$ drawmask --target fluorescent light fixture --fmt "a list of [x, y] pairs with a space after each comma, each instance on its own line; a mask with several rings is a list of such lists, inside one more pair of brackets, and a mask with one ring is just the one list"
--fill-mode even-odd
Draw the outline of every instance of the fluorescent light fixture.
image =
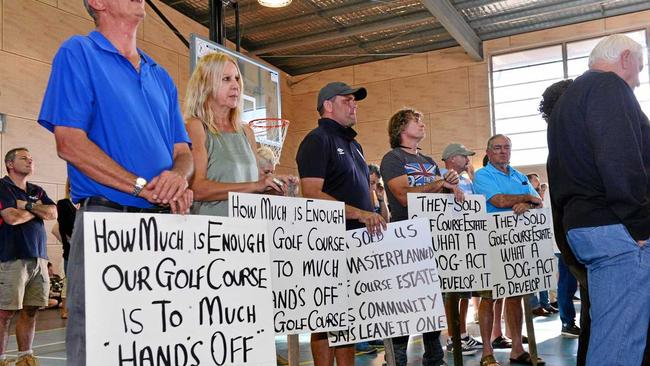
[[292, 0], [258, 0], [259, 4], [266, 7], [277, 8], [288, 6], [290, 4], [291, 4]]

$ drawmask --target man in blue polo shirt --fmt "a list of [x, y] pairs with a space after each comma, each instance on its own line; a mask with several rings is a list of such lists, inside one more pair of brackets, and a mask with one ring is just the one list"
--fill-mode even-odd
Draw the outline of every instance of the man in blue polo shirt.
[[48, 263], [46, 248], [47, 237], [43, 220], [52, 220], [57, 218], [56, 206], [41, 187], [27, 182], [27, 178], [33, 173], [34, 165], [29, 151], [25, 148], [16, 148], [8, 151], [4, 158], [8, 175], [0, 180], [0, 214], [3, 221], [0, 225], [0, 366], [8, 366], [9, 362], [5, 353], [9, 334], [9, 324], [15, 313], [19, 313], [16, 325], [16, 338], [18, 346], [18, 359], [15, 366], [29, 366], [37, 364], [37, 359], [33, 356], [32, 343], [35, 331], [36, 315], [38, 308], [48, 305], [49, 289]]
[[[474, 189], [477, 194], [483, 194], [486, 198], [487, 213], [511, 210], [520, 215], [529, 209], [541, 207], [542, 201], [528, 180], [526, 176], [509, 165], [511, 154], [511, 140], [505, 135], [498, 134], [493, 136], [488, 140], [486, 152], [489, 162], [486, 166], [476, 172], [474, 182]], [[521, 336], [523, 315], [521, 305], [521, 296], [505, 299], [506, 322], [511, 328], [512, 346], [510, 356], [511, 363], [526, 364], [533, 364], [529, 354], [524, 350]], [[495, 315], [493, 309], [493, 302], [490, 291], [481, 292], [482, 299], [479, 308], [479, 322], [480, 330], [483, 341], [483, 358], [487, 361], [486, 365], [492, 365], [496, 363], [493, 357], [493, 349], [490, 341], [493, 319]], [[538, 365], [544, 364], [540, 357]]]
[[64, 42], [55, 57], [39, 120], [40, 124], [55, 133], [58, 155], [67, 161], [73, 201], [82, 203], [76, 219], [69, 259], [69, 287], [68, 297], [69, 319], [67, 330], [67, 364], [73, 366], [86, 364], [85, 347], [83, 213], [87, 211], [112, 212], [161, 212], [186, 213], [192, 202], [192, 195], [187, 182], [193, 171], [193, 166], [189, 143], [180, 111], [177, 92], [172, 80], [166, 71], [147, 55], [136, 47], [137, 29], [146, 14], [144, 1], [120, 0], [84, 0], [84, 5], [95, 21], [96, 29], [87, 36], [75, 36]]
[[[356, 122], [357, 101], [364, 99], [368, 93], [365, 88], [352, 88], [341, 81], [328, 84], [320, 90], [317, 102], [317, 109], [321, 117], [318, 122], [318, 127], [310, 132], [301, 143], [296, 158], [301, 181], [301, 186], [304, 197], [319, 199], [343, 201], [345, 205], [346, 225], [347, 230], [356, 229], [366, 226], [371, 234], [376, 234], [387, 227], [383, 217], [373, 211], [369, 182], [369, 172], [361, 146], [355, 139], [356, 133], [352, 128]], [[354, 366], [355, 349], [353, 345], [329, 348], [327, 333], [313, 333], [311, 340], [312, 352], [315, 366], [332, 366], [335, 358], [338, 366]]]

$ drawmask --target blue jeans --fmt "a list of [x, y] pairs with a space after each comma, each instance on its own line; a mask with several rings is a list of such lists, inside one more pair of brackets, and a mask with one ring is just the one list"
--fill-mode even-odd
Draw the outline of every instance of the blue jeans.
[[[422, 366], [437, 366], [444, 365], [444, 352], [440, 340], [441, 331], [435, 331], [422, 334], [424, 350], [424, 352], [422, 359]], [[395, 366], [406, 366], [407, 362], [407, 349], [409, 336], [392, 337], [395, 357]]]
[[559, 273], [557, 293], [557, 298], [560, 317], [563, 326], [575, 325], [576, 311], [573, 302], [573, 297], [577, 289], [577, 281], [570, 271], [559, 253], [555, 253], [558, 258], [558, 269]]
[[579, 261], [585, 264], [588, 274], [589, 297], [591, 304], [590, 314], [592, 319], [591, 332], [587, 356], [587, 365], [636, 366], [641, 364], [648, 334], [650, 319], [650, 244], [640, 247], [622, 224], [573, 229], [567, 232], [568, 243]]
[[534, 309], [541, 307], [545, 308], [550, 306], [549, 295], [547, 290], [539, 292], [539, 293], [529, 297], [530, 301], [531, 308]]

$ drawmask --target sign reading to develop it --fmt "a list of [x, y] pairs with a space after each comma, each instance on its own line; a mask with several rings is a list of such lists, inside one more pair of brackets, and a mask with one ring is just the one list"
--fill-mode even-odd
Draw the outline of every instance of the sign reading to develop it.
[[272, 317], [267, 225], [260, 221], [201, 216], [158, 215], [86, 212], [84, 218], [87, 364], [94, 365], [270, 365], [276, 365]]
[[270, 239], [271, 267], [273, 290], [274, 318], [274, 329], [277, 334], [293, 334], [319, 332], [347, 329], [347, 294], [346, 290], [347, 272], [344, 267], [346, 253], [344, 203], [333, 201], [250, 194], [229, 193], [229, 216], [235, 218], [251, 218], [268, 220], [268, 234]]
[[517, 215], [510, 211], [495, 213], [491, 213], [490, 228], [488, 238], [491, 254], [493, 274], [493, 298], [501, 298], [522, 295], [554, 288], [553, 282], [555, 259], [552, 245], [553, 233], [550, 207], [525, 211], [522, 215]]
[[490, 278], [491, 272], [489, 256], [489, 246], [486, 239], [488, 231], [488, 216], [485, 211], [485, 197], [481, 195], [465, 195], [465, 201], [461, 202], [455, 200], [453, 194], [419, 194], [409, 193], [407, 197], [409, 217], [428, 217], [428, 227], [430, 232], [432, 245], [440, 280], [441, 292], [462, 292], [491, 290]]
[[388, 224], [387, 230], [378, 236], [370, 236], [366, 229], [349, 231], [347, 240], [349, 245], [347, 265], [350, 275], [348, 290], [350, 305], [350, 326], [347, 331], [331, 332], [329, 337], [330, 345], [341, 345], [363, 341], [434, 331], [446, 328], [446, 320], [433, 251], [430, 242], [430, 233], [425, 219], [415, 219]]

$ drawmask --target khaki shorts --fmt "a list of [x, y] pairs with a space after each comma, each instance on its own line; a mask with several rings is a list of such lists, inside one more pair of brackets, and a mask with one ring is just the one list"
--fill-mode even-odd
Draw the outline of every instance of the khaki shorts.
[[0, 262], [0, 309], [5, 310], [20, 310], [24, 307], [43, 307], [48, 305], [49, 289], [49, 278], [47, 268], [47, 260], [40, 258], [33, 258], [31, 259], [21, 259], [4, 262]]

